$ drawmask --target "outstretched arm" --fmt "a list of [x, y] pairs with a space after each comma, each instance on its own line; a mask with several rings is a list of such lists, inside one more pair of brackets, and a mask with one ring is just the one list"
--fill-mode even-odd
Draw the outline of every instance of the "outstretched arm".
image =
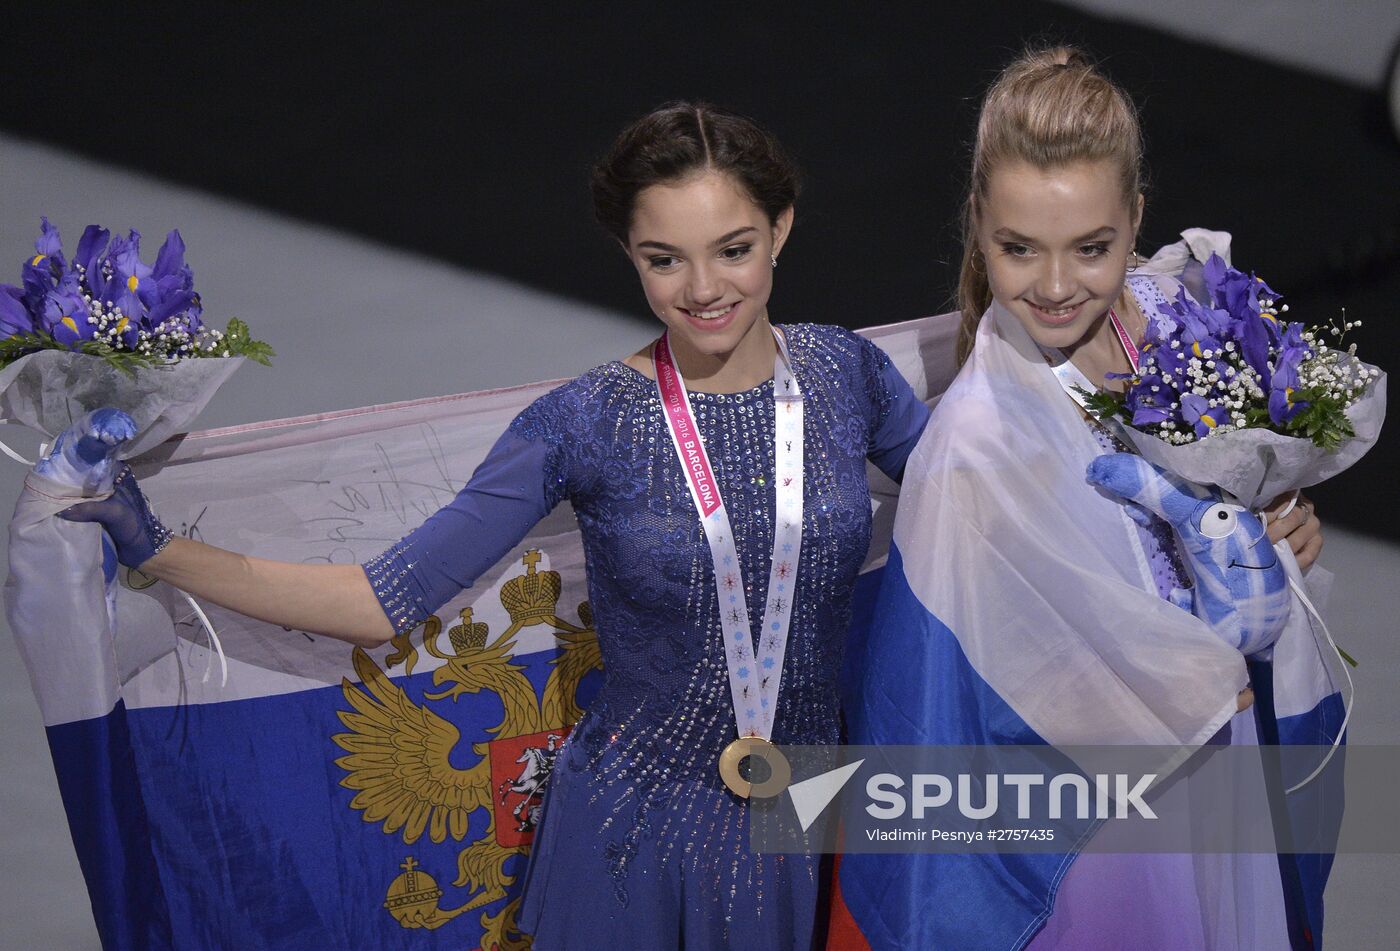
[[173, 537], [151, 510], [128, 466], [120, 465], [109, 498], [75, 505], [59, 514], [69, 521], [99, 523], [111, 539], [120, 562], [187, 592], [260, 620], [336, 637], [365, 646], [377, 646], [395, 633], [361, 567], [353, 565], [307, 565], [254, 558], [183, 538]]
[[393, 547], [364, 566], [299, 564], [251, 557], [182, 538], [174, 538], [156, 518], [127, 466], [121, 467], [110, 498], [74, 506], [60, 514], [69, 520], [99, 522], [111, 538], [121, 563], [215, 603], [257, 619], [370, 646], [384, 643], [397, 631], [410, 630], [511, 550], [558, 501], [562, 483], [551, 469], [553, 444], [543, 439], [527, 439], [509, 431], [502, 436], [457, 497]]
[[192, 594], [261, 621], [342, 639], [361, 646], [375, 647], [389, 640], [395, 632], [362, 568], [356, 565], [307, 565], [252, 557], [178, 537], [142, 565], [140, 571]]

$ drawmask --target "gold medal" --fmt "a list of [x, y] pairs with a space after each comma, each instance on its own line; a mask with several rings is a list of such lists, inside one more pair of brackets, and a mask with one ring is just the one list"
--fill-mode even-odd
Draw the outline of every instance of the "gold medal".
[[[699, 518], [715, 570], [716, 593], [729, 592], [729, 608], [718, 612], [738, 739], [727, 746], [719, 758], [719, 773], [727, 788], [741, 798], [778, 796], [791, 783], [791, 768], [785, 756], [764, 735], [772, 735], [795, 592], [786, 592], [798, 567], [802, 545], [803, 505], [803, 408], [801, 387], [794, 376], [785, 338], [773, 328], [777, 351], [774, 364], [774, 472], [776, 477], [773, 540], [768, 590], [758, 642], [753, 638], [733, 530], [680, 373], [664, 333], [651, 351], [663, 416]], [[743, 777], [740, 764], [753, 757], [768, 765], [768, 778], [756, 783]]]
[[[731, 742], [723, 751], [719, 760], [719, 772], [728, 789], [741, 798], [770, 798], [781, 794], [791, 783], [791, 770], [789, 762], [780, 750], [770, 741], [757, 736], [746, 736]], [[752, 783], [743, 777], [740, 770], [741, 762], [752, 757], [767, 763], [770, 774], [767, 779], [759, 783]]]

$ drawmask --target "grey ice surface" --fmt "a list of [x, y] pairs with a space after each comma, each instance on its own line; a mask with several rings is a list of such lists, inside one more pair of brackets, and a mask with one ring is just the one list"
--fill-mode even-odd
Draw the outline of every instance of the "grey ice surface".
[[1382, 88], [1390, 58], [1400, 38], [1400, 3], [1395, 0], [1056, 0], [1064, 4], [1113, 19], [1135, 22], [1196, 41], [1215, 45], [1260, 59], [1262, 65], [1276, 63], [1328, 76], [1353, 85], [1376, 89]]

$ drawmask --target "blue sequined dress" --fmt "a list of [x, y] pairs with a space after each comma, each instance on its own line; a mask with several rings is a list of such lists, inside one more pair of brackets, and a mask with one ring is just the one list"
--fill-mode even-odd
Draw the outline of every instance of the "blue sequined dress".
[[[819, 882], [816, 858], [750, 853], [747, 804], [724, 789], [716, 767], [721, 750], [736, 737], [711, 557], [663, 419], [654, 381], [618, 361], [595, 369], [542, 397], [517, 417], [457, 500], [365, 568], [386, 612], [400, 630], [411, 627], [489, 567], [562, 499], [571, 501], [581, 527], [591, 602], [605, 667], [604, 685], [557, 757], [527, 875], [520, 923], [539, 948], [685, 948], [807, 949], [811, 944]], [[795, 374], [805, 394], [804, 527], [774, 738], [780, 745], [839, 742], [837, 685], [854, 583], [872, 533], [866, 458], [897, 479], [928, 413], [879, 348], [846, 330], [813, 324], [786, 327]], [[742, 568], [750, 617], [762, 618], [773, 535], [773, 396], [771, 382], [730, 395], [691, 392], [692, 405], [734, 527]]]

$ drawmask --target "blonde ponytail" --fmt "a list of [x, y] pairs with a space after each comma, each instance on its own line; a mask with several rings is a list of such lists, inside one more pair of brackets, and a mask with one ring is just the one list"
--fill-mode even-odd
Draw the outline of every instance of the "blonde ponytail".
[[1118, 168], [1124, 200], [1133, 206], [1143, 189], [1142, 136], [1136, 109], [1127, 94], [1107, 77], [1080, 50], [1066, 45], [1028, 50], [1003, 70], [984, 97], [974, 143], [969, 188], [964, 210], [964, 252], [957, 297], [962, 316], [958, 345], [959, 363], [970, 354], [978, 322], [992, 300], [984, 258], [977, 244], [976, 209], [985, 198], [993, 169], [1009, 162], [1021, 161], [1044, 171], [1083, 161], [1109, 160]]

